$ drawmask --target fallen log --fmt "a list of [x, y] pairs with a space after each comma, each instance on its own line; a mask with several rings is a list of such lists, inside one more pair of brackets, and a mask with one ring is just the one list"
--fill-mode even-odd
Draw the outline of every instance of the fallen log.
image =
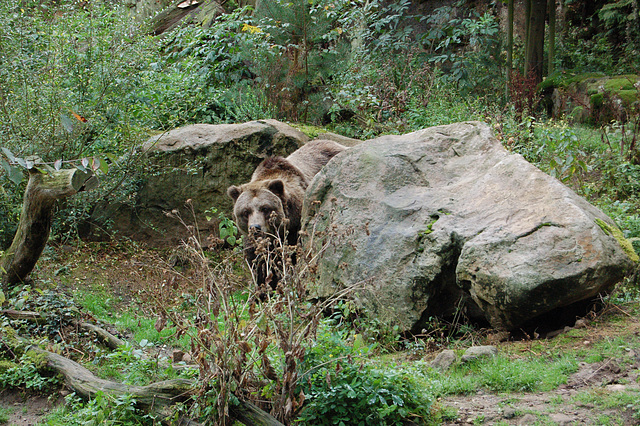
[[[100, 341], [106, 345], [110, 349], [115, 349], [119, 346], [127, 344], [126, 342], [110, 333], [104, 329], [93, 324], [85, 322], [77, 322], [78, 327], [95, 333]], [[0, 310], [0, 314], [8, 318], [13, 319], [24, 320], [40, 324], [47, 322], [46, 316], [42, 315], [38, 312], [28, 311], [20, 311], [12, 309], [6, 309], [4, 310]]]
[[[58, 354], [35, 347], [31, 347], [36, 352], [42, 354], [46, 357], [48, 366], [65, 377], [65, 384], [84, 399], [89, 399], [100, 391], [110, 396], [130, 395], [134, 398], [141, 409], [163, 415], [167, 415], [163, 410], [173, 404], [185, 401], [195, 394], [195, 381], [187, 379], [176, 379], [163, 381], [143, 386], [125, 385], [96, 377], [92, 372], [79, 364]], [[230, 413], [233, 418], [242, 422], [248, 426], [285, 426], [270, 415], [249, 402], [239, 401], [238, 405], [230, 408]], [[199, 423], [186, 419], [181, 419], [181, 424], [195, 426]]]
[[103, 342], [108, 348], [112, 349], [116, 349], [120, 346], [127, 343], [102, 328], [92, 324], [85, 322], [79, 322], [79, 327], [93, 332], [97, 335], [99, 340]]
[[91, 398], [99, 391], [111, 396], [132, 395], [142, 409], [157, 411], [175, 403], [187, 400], [194, 392], [194, 381], [186, 379], [176, 379], [163, 381], [144, 386], [127, 385], [99, 378], [83, 366], [58, 354], [37, 348], [31, 347], [34, 351], [46, 357], [48, 366], [65, 377], [65, 382], [76, 394], [85, 399]]

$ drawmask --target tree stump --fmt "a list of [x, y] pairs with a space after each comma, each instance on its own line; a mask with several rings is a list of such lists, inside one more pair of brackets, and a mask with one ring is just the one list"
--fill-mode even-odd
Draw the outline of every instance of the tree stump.
[[5, 291], [9, 286], [22, 282], [33, 269], [47, 243], [50, 231], [53, 214], [53, 210], [56, 200], [65, 198], [74, 195], [79, 192], [94, 189], [98, 184], [98, 179], [90, 170], [82, 171], [78, 169], [70, 169], [43, 173], [33, 167], [29, 172], [29, 180], [25, 192], [19, 224], [11, 246], [0, 259], [0, 274], [2, 286]]

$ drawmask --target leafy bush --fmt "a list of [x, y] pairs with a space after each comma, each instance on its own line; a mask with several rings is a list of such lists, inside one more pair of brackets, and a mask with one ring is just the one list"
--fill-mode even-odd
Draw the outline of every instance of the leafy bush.
[[496, 89], [504, 84], [504, 68], [505, 62], [502, 52], [498, 21], [494, 16], [488, 13], [481, 15], [473, 13], [466, 17], [457, 16], [458, 11], [450, 6], [445, 6], [435, 10], [432, 14], [422, 17], [429, 28], [422, 37], [422, 42], [429, 54], [429, 61], [440, 66], [443, 72], [442, 77], [445, 81], [455, 83], [463, 95], [472, 93], [484, 95], [495, 95]]
[[269, 50], [266, 35], [251, 24], [248, 8], [241, 8], [216, 19], [209, 28], [186, 26], [171, 33], [162, 41], [161, 50], [163, 55], [144, 72], [144, 82], [136, 96], [140, 106], [137, 117], [147, 117], [146, 126], [163, 129], [196, 122], [203, 123], [240, 122], [256, 119], [275, 118], [275, 111], [262, 90], [250, 81], [254, 77], [253, 60]]
[[78, 7], [72, 2], [62, 2], [53, 9], [46, 3], [25, 7], [18, 0], [11, 0], [0, 4], [0, 25], [4, 28], [0, 40], [0, 55], [4, 58], [0, 65], [0, 132], [4, 146], [14, 149], [17, 155], [37, 154], [45, 160], [77, 158], [104, 151], [119, 152], [130, 145], [133, 132], [129, 125], [130, 105], [126, 94], [135, 90], [140, 70], [148, 59], [149, 45], [139, 34], [137, 28], [121, 17], [127, 12], [116, 6], [92, 5], [85, 9]]
[[432, 417], [431, 408], [433, 401], [423, 389], [418, 387], [410, 374], [392, 370], [379, 370], [366, 365], [361, 365], [345, 360], [344, 363], [336, 362], [318, 369], [304, 378], [302, 388], [305, 393], [305, 404], [298, 421], [311, 425], [395, 425], [410, 421], [419, 424], [427, 424]]
[[361, 334], [355, 334], [344, 327], [339, 318], [335, 316], [323, 322], [316, 341], [308, 350], [300, 369], [304, 371], [298, 385], [298, 391], [305, 394], [305, 402], [298, 421], [304, 424], [317, 425], [335, 425], [400, 424], [410, 421], [420, 424], [425, 424], [434, 419], [432, 409], [433, 400], [425, 383], [418, 383], [415, 379], [415, 373], [396, 368], [380, 368], [355, 360], [372, 353], [377, 346], [377, 342], [367, 343]]
[[105, 395], [103, 391], [98, 391], [94, 397], [88, 402], [84, 402], [76, 394], [71, 394], [66, 397], [66, 405], [62, 411], [58, 414], [66, 425], [72, 426], [133, 425], [149, 426], [157, 424], [158, 420], [153, 415], [145, 414], [136, 407], [136, 400], [130, 395], [125, 394], [117, 397]]
[[60, 381], [58, 377], [53, 375], [49, 376], [43, 375], [42, 371], [44, 371], [43, 365], [39, 365], [37, 355], [29, 352], [21, 356], [18, 364], [5, 370], [0, 372], [0, 388], [9, 388], [20, 389], [28, 391], [43, 391], [50, 390], [54, 387], [59, 385]]

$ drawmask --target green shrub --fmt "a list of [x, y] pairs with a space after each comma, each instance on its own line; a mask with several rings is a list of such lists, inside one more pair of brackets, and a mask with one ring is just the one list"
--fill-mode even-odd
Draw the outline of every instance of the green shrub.
[[402, 424], [407, 421], [423, 424], [429, 423], [433, 418], [432, 406], [433, 402], [427, 381], [419, 383], [416, 379], [417, 373], [399, 368], [378, 368], [365, 362], [360, 362], [355, 359], [371, 354], [377, 346], [376, 341], [367, 345], [361, 334], [354, 334], [333, 319], [323, 323], [315, 343], [308, 349], [303, 362], [300, 366], [301, 377], [298, 383], [299, 390], [305, 394], [305, 402], [297, 421], [308, 425], [361, 425], [376, 424], [381, 425]]
[[60, 380], [57, 376], [51, 375], [43, 375], [46, 369], [42, 363], [38, 361], [38, 356], [30, 352], [21, 356], [19, 364], [8, 368], [0, 373], [0, 388], [5, 388], [20, 389], [28, 391], [48, 391], [60, 384]]
[[117, 397], [105, 395], [103, 391], [98, 391], [92, 399], [85, 403], [76, 394], [71, 394], [66, 397], [66, 405], [62, 411], [57, 415], [65, 425], [74, 426], [92, 426], [133, 425], [148, 426], [158, 424], [158, 420], [152, 414], [146, 414], [137, 408], [135, 398], [131, 395], [124, 394]]
[[302, 424], [317, 425], [395, 425], [410, 421], [419, 424], [425, 424], [432, 418], [431, 409], [433, 401], [423, 388], [418, 387], [411, 374], [405, 372], [390, 370], [380, 370], [373, 367], [344, 360], [335, 362], [317, 369], [303, 377], [301, 389], [305, 394], [305, 404], [298, 419]]

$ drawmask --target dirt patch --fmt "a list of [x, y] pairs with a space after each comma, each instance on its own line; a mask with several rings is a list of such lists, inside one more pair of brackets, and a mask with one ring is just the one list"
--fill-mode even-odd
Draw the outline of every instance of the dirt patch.
[[611, 419], [611, 424], [640, 425], [640, 419], [636, 413], [640, 406], [630, 406], [626, 404], [609, 408], [590, 402], [589, 398], [582, 398], [578, 396], [592, 393], [601, 397], [608, 396], [614, 399], [618, 397], [640, 402], [640, 390], [638, 364], [628, 365], [623, 369], [615, 359], [591, 364], [581, 363], [579, 370], [570, 377], [566, 384], [553, 391], [537, 393], [520, 393], [496, 394], [479, 391], [475, 395], [455, 396], [445, 397], [440, 403], [457, 411], [458, 415], [454, 421], [443, 423], [447, 425], [501, 424], [518, 425], [543, 424], [566, 425], [594, 425], [603, 424], [605, 418]]
[[30, 395], [25, 397], [21, 392], [12, 390], [4, 390], [0, 392], [0, 407], [8, 411], [8, 421], [6, 424], [12, 426], [28, 426], [37, 425], [43, 418], [64, 401], [60, 396], [52, 402], [48, 397]]

